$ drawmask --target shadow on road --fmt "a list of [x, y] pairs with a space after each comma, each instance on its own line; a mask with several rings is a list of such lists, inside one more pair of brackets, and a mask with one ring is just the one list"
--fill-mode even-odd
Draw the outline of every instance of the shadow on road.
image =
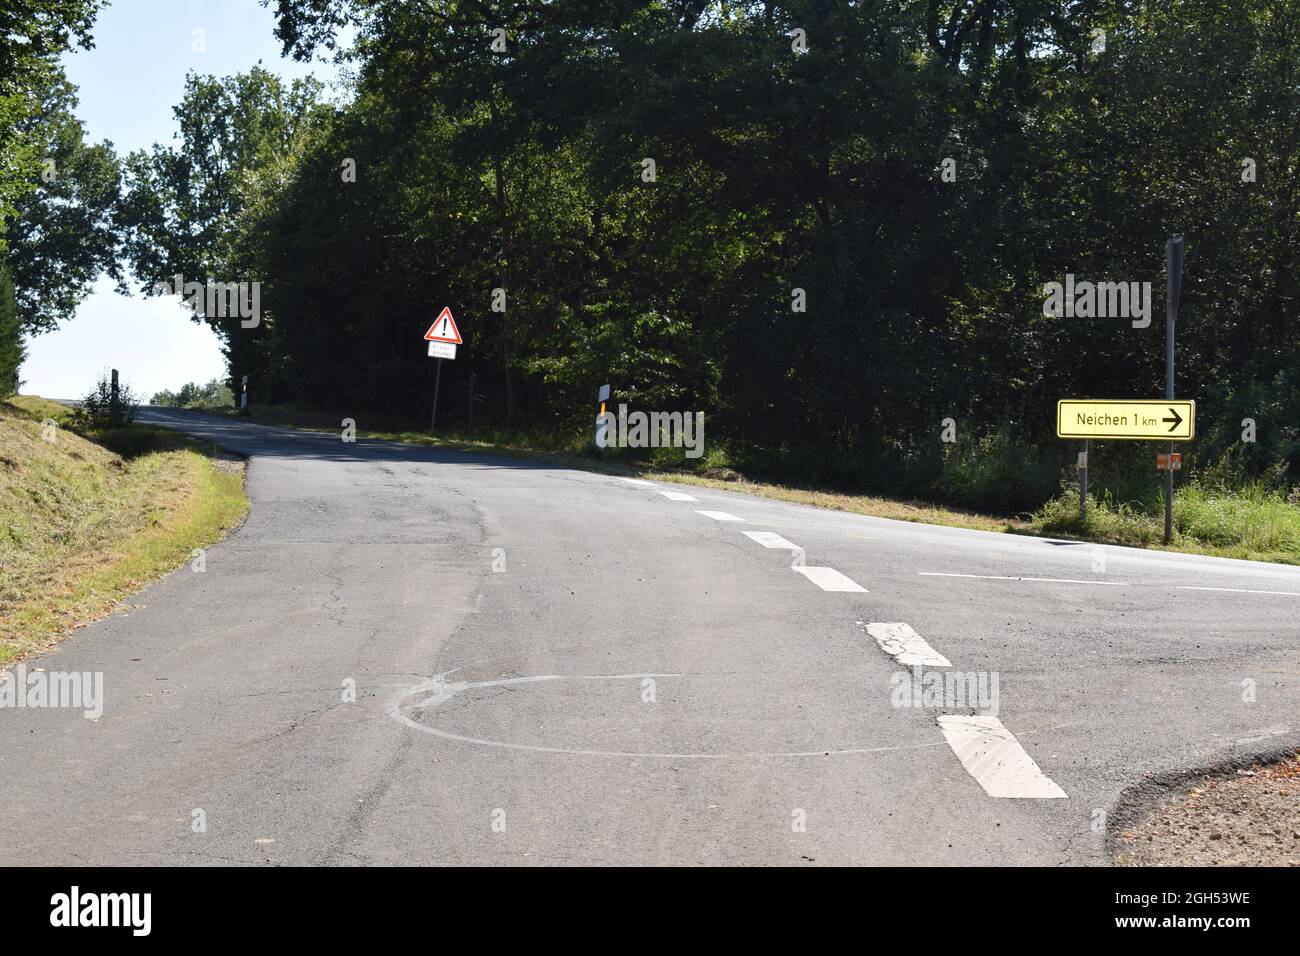
[[484, 467], [523, 470], [545, 470], [553, 465], [482, 452], [475, 452], [385, 440], [359, 438], [352, 442], [344, 442], [338, 433], [264, 425], [209, 415], [200, 412], [154, 406], [141, 406], [135, 419], [142, 424], [171, 428], [208, 440], [222, 448], [240, 455], [347, 462], [366, 462], [385, 461], [444, 464], [472, 464]]

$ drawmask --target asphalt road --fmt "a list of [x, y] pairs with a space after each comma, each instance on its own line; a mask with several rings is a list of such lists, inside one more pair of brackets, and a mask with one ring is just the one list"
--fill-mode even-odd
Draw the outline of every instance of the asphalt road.
[[[666, 483], [644, 483], [508, 459], [304, 433], [150, 408], [141, 419], [183, 429], [249, 456], [250, 518], [206, 555], [202, 573], [186, 567], [147, 588], [125, 607], [27, 666], [104, 674], [104, 714], [96, 721], [70, 709], [0, 709], [0, 864], [1104, 864], [1107, 830], [1124, 791], [1155, 775], [1300, 745], [1300, 569], [907, 524]], [[983, 698], [914, 696], [899, 677], [919, 658], [926, 674], [971, 674]]]

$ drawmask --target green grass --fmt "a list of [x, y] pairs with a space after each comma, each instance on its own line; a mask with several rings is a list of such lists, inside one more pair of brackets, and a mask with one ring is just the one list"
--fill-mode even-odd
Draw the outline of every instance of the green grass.
[[4, 404], [8, 406], [10, 411], [19, 413], [31, 418], [41, 420], [49, 418], [61, 424], [70, 420], [74, 412], [72, 408], [50, 400], [35, 396], [24, 396], [20, 395], [11, 397]]
[[1284, 556], [1290, 563], [1300, 563], [1300, 507], [1277, 491], [1270, 491], [1257, 483], [1240, 490], [1211, 492], [1196, 484], [1190, 484], [1176, 493], [1174, 500], [1174, 523], [1180, 533], [1213, 548], [1257, 554]]
[[[1173, 534], [1169, 550], [1300, 565], [1300, 508], [1279, 491], [1271, 491], [1256, 483], [1239, 490], [1209, 488], [1194, 482], [1176, 489], [1173, 501]], [[1139, 547], [1163, 548], [1164, 514], [1163, 497], [1149, 503], [1137, 502], [1119, 503], [1089, 498], [1086, 520], [1080, 521], [1078, 489], [1069, 489], [1040, 508], [1029, 525], [1033, 533]]]
[[242, 466], [210, 457], [209, 449], [168, 430], [137, 426], [81, 435], [64, 428], [48, 429], [42, 423], [47, 417], [69, 422], [68, 408], [25, 396], [0, 406], [0, 666], [48, 646], [77, 627], [104, 616], [123, 599], [186, 561], [194, 549], [209, 545], [242, 519], [249, 505], [242, 486]]

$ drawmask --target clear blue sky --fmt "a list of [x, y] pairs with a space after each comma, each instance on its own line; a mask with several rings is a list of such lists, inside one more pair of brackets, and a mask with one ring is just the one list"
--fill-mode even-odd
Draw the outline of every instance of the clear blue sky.
[[[302, 64], [280, 58], [272, 11], [255, 0], [117, 0], [100, 12], [93, 29], [94, 49], [72, 51], [63, 58], [68, 77], [79, 89], [79, 114], [90, 142], [111, 141], [119, 155], [156, 143], [171, 143], [175, 127], [172, 109], [181, 99], [187, 71], [225, 76], [246, 70], [260, 60], [267, 69], [290, 78], [313, 73], [328, 83], [337, 75], [331, 64]], [[104, 278], [84, 301], [73, 320], [54, 332], [29, 339], [29, 356], [22, 369], [23, 393], [71, 399], [85, 394], [99, 372], [114, 366], [145, 400], [163, 388], [174, 390], [189, 381], [205, 382], [226, 373], [217, 338], [205, 325], [195, 324], [177, 299], [117, 296], [110, 281]], [[193, 51], [193, 30], [206, 30], [206, 52]]]

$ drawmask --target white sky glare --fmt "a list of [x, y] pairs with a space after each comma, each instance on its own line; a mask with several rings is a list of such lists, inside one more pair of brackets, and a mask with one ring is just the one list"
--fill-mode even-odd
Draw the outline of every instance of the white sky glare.
[[[172, 144], [175, 125], [172, 109], [182, 98], [187, 71], [225, 76], [248, 70], [260, 60], [268, 70], [290, 79], [313, 73], [327, 84], [336, 77], [334, 66], [318, 62], [306, 64], [280, 58], [272, 11], [255, 0], [118, 0], [100, 11], [92, 29], [94, 49], [72, 51], [62, 58], [69, 80], [78, 87], [78, 113], [90, 142], [110, 141], [119, 155], [157, 143]], [[176, 298], [123, 297], [115, 293], [112, 281], [102, 277], [71, 320], [58, 330], [28, 339], [28, 358], [20, 372], [23, 393], [56, 398], [78, 398], [87, 392], [99, 373], [113, 366], [145, 401], [162, 389], [176, 390], [188, 381], [203, 383], [226, 374], [219, 341], [206, 325], [192, 322], [192, 313]], [[206, 51], [196, 52], [192, 49], [195, 29], [205, 30]]]

